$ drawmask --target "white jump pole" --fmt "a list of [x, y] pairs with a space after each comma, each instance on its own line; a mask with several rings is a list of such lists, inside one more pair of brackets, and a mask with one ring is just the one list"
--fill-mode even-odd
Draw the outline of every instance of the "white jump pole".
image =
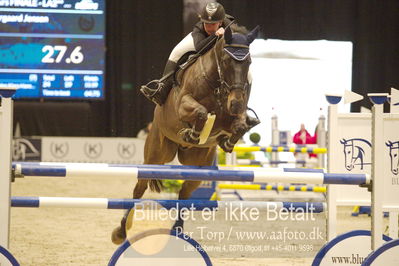
[[[325, 147], [327, 146], [326, 135], [326, 119], [324, 115], [322, 115], [319, 117], [319, 121], [317, 129], [317, 145], [320, 147]], [[318, 167], [321, 168], [325, 168], [326, 164], [326, 154], [317, 154], [318, 162]]]
[[[331, 172], [334, 167], [333, 166], [334, 160], [331, 155], [331, 150], [332, 152], [334, 143], [330, 140], [337, 139], [338, 132], [336, 131], [337, 125], [335, 120], [332, 116], [338, 112], [338, 108], [337, 104], [338, 102], [334, 104], [333, 99], [330, 99], [330, 103], [328, 107], [328, 129], [329, 139], [327, 149], [329, 151], [329, 155], [327, 157], [327, 172]], [[327, 223], [327, 238], [330, 242], [336, 235], [336, 229], [337, 209], [331, 207], [332, 202], [334, 202], [337, 197], [336, 191], [329, 189], [327, 195], [328, 216]]]
[[[271, 130], [272, 128], [271, 135], [271, 145], [274, 146], [278, 146], [280, 142], [279, 139], [278, 119], [278, 118], [276, 114], [274, 114], [271, 119]], [[279, 156], [278, 153], [274, 153], [271, 153], [271, 161], [277, 161], [279, 160]], [[276, 167], [279, 165], [275, 164], [271, 164], [271, 167]]]
[[373, 251], [383, 244], [383, 241], [381, 237], [382, 233], [383, 220], [382, 213], [382, 208], [381, 204], [377, 204], [378, 196], [379, 195], [384, 192], [380, 182], [376, 182], [376, 173], [383, 171], [383, 160], [379, 160], [379, 159], [383, 153], [383, 149], [382, 145], [377, 145], [383, 138], [384, 133], [382, 129], [383, 127], [383, 120], [381, 114], [383, 111], [383, 104], [379, 104], [375, 103], [372, 108], [372, 143], [373, 147], [372, 154], [373, 158], [372, 171], [372, 175], [374, 178], [372, 194], [371, 198], [373, 203], [372, 206], [372, 242], [371, 247]]
[[[13, 105], [11, 97], [15, 93], [15, 89], [0, 88], [0, 101], [1, 99], [0, 108], [0, 246], [9, 249], [9, 237], [10, 215], [10, 209], [11, 165], [12, 130], [13, 116]], [[7, 265], [3, 260], [0, 255], [0, 265]]]

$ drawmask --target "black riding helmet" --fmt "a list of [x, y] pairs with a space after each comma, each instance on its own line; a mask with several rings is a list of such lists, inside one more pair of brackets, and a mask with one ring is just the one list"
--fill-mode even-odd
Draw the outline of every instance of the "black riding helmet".
[[220, 4], [216, 2], [211, 2], [206, 5], [201, 12], [199, 16], [202, 22], [207, 23], [216, 23], [224, 20], [226, 15], [225, 12], [224, 7]]

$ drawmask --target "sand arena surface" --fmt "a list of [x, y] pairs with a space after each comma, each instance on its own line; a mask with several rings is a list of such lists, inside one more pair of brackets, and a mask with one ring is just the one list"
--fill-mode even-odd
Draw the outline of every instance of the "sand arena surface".
[[[116, 210], [74, 209], [48, 208], [11, 208], [11, 230], [10, 251], [22, 265], [106, 265], [117, 247], [110, 241], [111, 231], [118, 225], [124, 211]], [[31, 177], [22, 179], [18, 179], [12, 185], [12, 196], [43, 196], [78, 197], [130, 198], [134, 184], [131, 180], [124, 178], [70, 178]], [[270, 257], [257, 257], [251, 258], [244, 253], [236, 252], [233, 258], [230, 253], [226, 257], [220, 254], [210, 254], [213, 265], [310, 265], [313, 258], [297, 258], [295, 252], [285, 254], [284, 258], [276, 258], [274, 254], [270, 253]], [[342, 208], [339, 212], [339, 232], [344, 232], [355, 229], [370, 229], [370, 219], [366, 216], [354, 217], [350, 216], [351, 208]], [[198, 226], [208, 225], [214, 232], [231, 227], [244, 229], [254, 227], [254, 224], [245, 224], [232, 221], [225, 223], [218, 222], [211, 224], [198, 221], [194, 223], [187, 223], [185, 230], [194, 230]], [[160, 196], [152, 193], [146, 193], [145, 198], [160, 198], [170, 197], [170, 195], [164, 195]], [[277, 226], [265, 223], [261, 227], [266, 230], [278, 230]], [[296, 221], [291, 226], [296, 229], [304, 225]], [[194, 238], [204, 246], [212, 242], [206, 239], [202, 242], [198, 239]], [[318, 219], [324, 222], [324, 214], [319, 214]], [[158, 225], [146, 224], [150, 227]]]

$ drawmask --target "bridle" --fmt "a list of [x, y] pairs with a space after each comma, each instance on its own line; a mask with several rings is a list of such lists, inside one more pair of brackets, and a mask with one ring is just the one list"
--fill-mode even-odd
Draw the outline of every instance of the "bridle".
[[[223, 104], [224, 101], [227, 97], [234, 87], [235, 84], [232, 85], [228, 83], [225, 79], [223, 72], [221, 68], [221, 63], [216, 50], [217, 45], [215, 43], [214, 47], [212, 47], [215, 58], [217, 69], [218, 76], [217, 83], [218, 81], [218, 86], [214, 88], [213, 92], [214, 92], [219, 109], [222, 110], [224, 105]], [[214, 87], [214, 85], [212, 85], [212, 81], [208, 78], [206, 74], [205, 67], [204, 68], [202, 57], [199, 57], [201, 68], [202, 76], [206, 81], [210, 87]], [[233, 45], [225, 45], [225, 47], [232, 47], [249, 48], [248, 46], [242, 45], [237, 45], [231, 44]], [[247, 88], [249, 84], [247, 80], [246, 80], [242, 89], [244, 92]], [[219, 37], [216, 39], [216, 43], [220, 39]], [[243, 59], [245, 60], [248, 58], [246, 57]]]

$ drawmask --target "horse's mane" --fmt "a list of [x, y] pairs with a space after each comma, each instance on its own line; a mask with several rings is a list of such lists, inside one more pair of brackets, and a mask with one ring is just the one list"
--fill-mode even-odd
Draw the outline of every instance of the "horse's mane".
[[245, 34], [243, 35], [245, 35], [249, 33], [249, 31], [245, 26], [241, 26], [237, 24], [234, 23], [230, 26], [233, 33]]

